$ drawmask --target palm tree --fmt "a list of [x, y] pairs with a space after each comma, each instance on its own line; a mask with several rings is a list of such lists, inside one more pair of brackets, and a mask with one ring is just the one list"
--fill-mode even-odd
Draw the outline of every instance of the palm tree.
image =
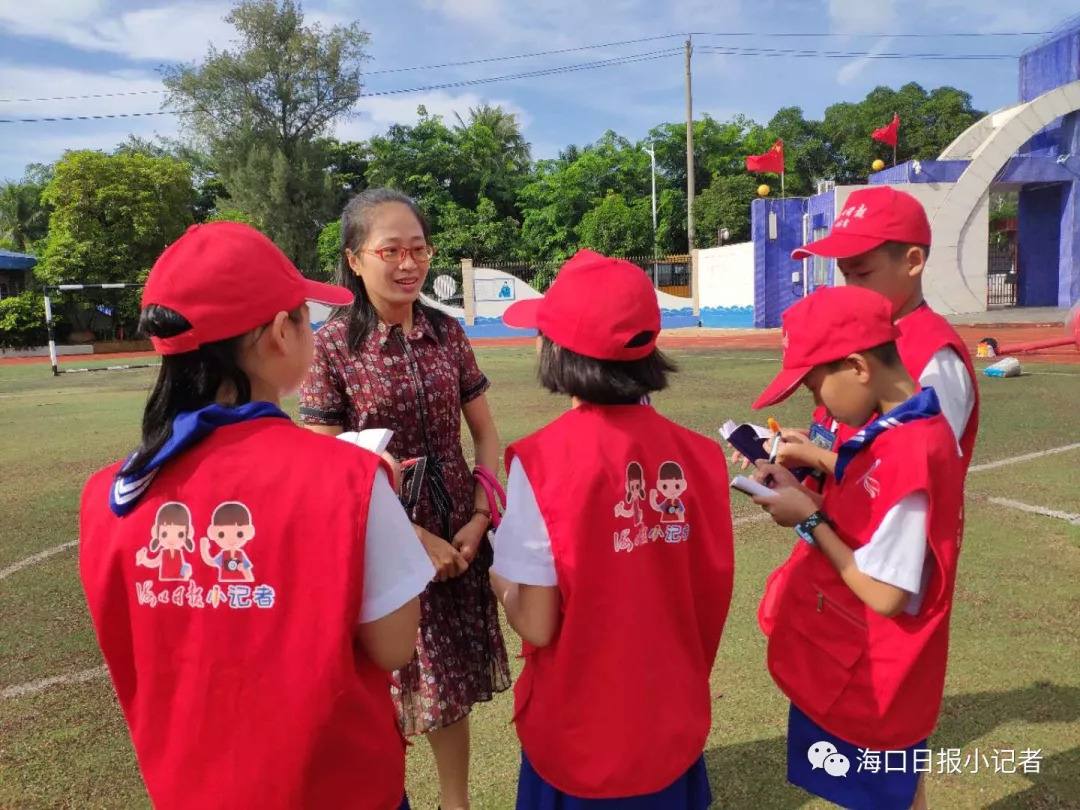
[[47, 228], [48, 214], [41, 201], [41, 187], [31, 183], [4, 182], [0, 187], [0, 238], [12, 244], [17, 252], [25, 252], [30, 244], [44, 235]]

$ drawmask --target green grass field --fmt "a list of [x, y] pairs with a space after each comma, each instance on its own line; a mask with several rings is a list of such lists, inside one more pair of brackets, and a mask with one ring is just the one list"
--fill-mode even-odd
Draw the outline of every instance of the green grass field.
[[[1062, 519], [1031, 514], [989, 501], [995, 497], [1073, 513], [1080, 512], [1080, 448], [1042, 458], [970, 473], [967, 534], [961, 557], [946, 697], [931, 749], [961, 749], [961, 773], [939, 774], [936, 753], [929, 785], [932, 808], [1080, 808], [1080, 528]], [[0, 578], [0, 808], [128, 808], [149, 807], [120, 712], [107, 679], [97, 678], [15, 696], [6, 688], [93, 669], [101, 664], [78, 580], [76, 551], [71, 548]], [[153, 369], [50, 377], [47, 365], [0, 366], [0, 571], [36, 553], [76, 539], [78, 494], [87, 475], [131, 450]], [[736, 529], [736, 580], [733, 602], [714, 672], [713, 729], [706, 754], [717, 807], [757, 810], [822, 807], [785, 783], [785, 701], [765, 671], [765, 641], [754, 616], [764, 577], [789, 553], [793, 534], [764, 523], [744, 523]], [[984, 408], [975, 465], [1080, 442], [1080, 367], [1038, 366], [1034, 375], [1008, 380], [981, 379]], [[725, 418], [745, 419], [749, 403], [775, 371], [777, 357], [761, 353], [698, 351], [674, 354], [683, 368], [673, 388], [655, 399], [662, 413], [709, 436]], [[565, 404], [538, 389], [528, 348], [479, 350], [480, 363], [494, 383], [490, 398], [504, 442], [519, 437], [558, 414]], [[473, 711], [473, 807], [512, 808], [519, 752], [510, 719], [509, 692]], [[433, 808], [437, 800], [433, 761], [421, 740], [409, 752], [409, 792], [414, 808]], [[1038, 773], [995, 773], [993, 752], [1039, 750]], [[775, 411], [782, 424], [804, 424], [811, 404], [803, 394]], [[752, 516], [760, 511], [739, 494], [732, 495], [736, 519]], [[727, 471], [717, 470], [716, 486], [726, 486]]]

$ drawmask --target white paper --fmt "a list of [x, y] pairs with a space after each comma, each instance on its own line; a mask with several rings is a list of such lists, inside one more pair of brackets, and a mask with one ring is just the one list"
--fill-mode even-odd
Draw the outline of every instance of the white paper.
[[338, 434], [337, 438], [364, 448], [376, 454], [380, 454], [385, 451], [393, 435], [393, 431], [389, 429], [372, 429], [355, 431]]
[[757, 482], [743, 476], [736, 476], [731, 482], [730, 486], [735, 489], [752, 496], [771, 497], [777, 495], [773, 490]]
[[[731, 434], [741, 427], [732, 420], [727, 420], [719, 430], [721, 436], [725, 441], [729, 438]], [[755, 430], [758, 437], [764, 440], [772, 437], [772, 431], [765, 427], [751, 424], [750, 426]]]

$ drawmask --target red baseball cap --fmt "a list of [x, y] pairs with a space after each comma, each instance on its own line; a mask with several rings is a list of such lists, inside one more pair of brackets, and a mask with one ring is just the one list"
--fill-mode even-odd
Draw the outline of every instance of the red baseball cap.
[[278, 312], [293, 310], [308, 300], [332, 306], [345, 306], [353, 303], [354, 295], [345, 288], [306, 279], [270, 239], [249, 225], [235, 222], [214, 222], [191, 227], [162, 253], [151, 270], [142, 297], [142, 308], [152, 304], [169, 308], [182, 315], [193, 327], [185, 332], [172, 338], [151, 338], [155, 350], [164, 355], [188, 352], [204, 345], [240, 335], [272, 321]]
[[[649, 277], [641, 268], [626, 260], [609, 258], [589, 250], [582, 250], [563, 265], [546, 295], [541, 298], [520, 301], [510, 306], [503, 314], [503, 322], [512, 328], [538, 329], [554, 343], [576, 353], [599, 360], [628, 361], [643, 359], [653, 352], [661, 326], [661, 316], [657, 296]], [[643, 345], [628, 345], [643, 332], [652, 333]]]
[[825, 237], [793, 251], [791, 259], [800, 260], [812, 255], [835, 259], [852, 257], [872, 250], [887, 242], [898, 242], [929, 247], [931, 243], [931, 227], [925, 210], [921, 203], [911, 195], [887, 186], [871, 186], [852, 193], [847, 199], [844, 208], [837, 216], [830, 233]]
[[781, 402], [792, 394], [815, 367], [894, 341], [899, 337], [899, 331], [892, 321], [892, 305], [886, 297], [867, 289], [848, 286], [821, 288], [788, 308], [782, 315], [783, 327], [782, 335], [783, 351], [782, 370], [752, 406], [755, 410]]

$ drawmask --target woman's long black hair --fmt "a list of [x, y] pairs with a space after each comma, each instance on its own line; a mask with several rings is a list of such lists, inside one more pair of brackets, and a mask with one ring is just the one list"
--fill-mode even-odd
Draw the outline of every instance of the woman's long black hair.
[[[368, 295], [363, 280], [351, 268], [346, 253], [347, 249], [357, 254], [363, 247], [369, 235], [372, 217], [377, 208], [385, 204], [396, 203], [407, 206], [419, 221], [425, 239], [430, 245], [430, 226], [418, 204], [411, 198], [395, 190], [384, 188], [373, 188], [364, 191], [351, 198], [343, 210], [341, 225], [342, 240], [335, 283], [348, 289], [356, 296], [352, 305], [334, 310], [330, 318], [346, 320], [347, 324], [347, 343], [352, 352], [360, 351], [366, 337], [378, 326], [379, 316]], [[437, 336], [442, 337], [443, 312], [418, 300], [415, 305], [430, 321]]]
[[[141, 443], [135, 454], [124, 466], [124, 473], [141, 470], [157, 453], [171, 436], [173, 420], [182, 412], [199, 409], [215, 402], [223, 386], [235, 392], [231, 405], [238, 406], [251, 401], [251, 384], [247, 375], [238, 364], [238, 351], [242, 335], [202, 346], [191, 352], [163, 356], [159, 373], [144, 410]], [[191, 324], [174, 310], [159, 305], [149, 305], [142, 311], [139, 323], [139, 332], [150, 337], [166, 338], [178, 336], [191, 328]]]

